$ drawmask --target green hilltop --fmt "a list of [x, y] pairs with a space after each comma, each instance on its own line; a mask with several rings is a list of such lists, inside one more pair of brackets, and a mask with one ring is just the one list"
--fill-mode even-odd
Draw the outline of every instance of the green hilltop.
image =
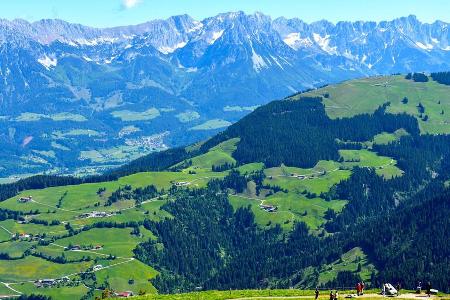
[[[391, 76], [381, 76], [358, 79], [346, 81], [335, 85], [331, 85], [291, 97], [290, 99], [295, 100], [300, 97], [311, 96], [322, 96], [327, 114], [330, 118], [336, 118], [351, 117], [360, 114], [373, 112], [381, 105], [387, 102], [391, 103], [386, 112], [395, 113], [400, 113], [404, 112], [413, 116], [417, 119], [422, 133], [441, 134], [450, 134], [450, 86], [442, 84], [432, 80], [425, 82], [416, 82], [412, 80], [407, 80], [404, 75], [395, 75]], [[420, 113], [417, 109], [420, 102], [425, 109], [424, 113]], [[406, 104], [403, 100], [406, 96], [408, 100]], [[428, 119], [424, 121], [424, 115], [428, 115]]]

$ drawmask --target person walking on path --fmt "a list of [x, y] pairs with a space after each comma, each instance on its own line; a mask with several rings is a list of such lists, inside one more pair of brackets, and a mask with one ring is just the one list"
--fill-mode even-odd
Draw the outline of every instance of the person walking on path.
[[431, 283], [432, 282], [428, 281], [426, 286], [427, 292], [428, 297], [431, 297], [431, 287], [432, 289], [431, 284]]
[[401, 286], [399, 281], [396, 286], [397, 294], [398, 297], [400, 294]]
[[356, 286], [357, 296], [360, 296], [361, 284], [359, 281]]
[[315, 300], [317, 300], [319, 296], [319, 292], [318, 287], [316, 287], [315, 292]]
[[334, 300], [338, 300], [339, 297], [338, 292], [336, 289], [334, 297], [336, 299]]
[[361, 283], [361, 295], [364, 295], [365, 284], [363, 280]]
[[328, 299], [333, 300], [334, 300], [334, 297], [333, 292], [334, 291], [330, 290], [330, 298]]
[[384, 282], [382, 285], [382, 292], [383, 298], [385, 296], [386, 292], [386, 288]]

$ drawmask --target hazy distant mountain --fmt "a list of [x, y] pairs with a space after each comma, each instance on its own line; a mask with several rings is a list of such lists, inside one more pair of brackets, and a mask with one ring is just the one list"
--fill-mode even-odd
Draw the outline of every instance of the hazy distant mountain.
[[440, 21], [429, 24], [422, 23], [413, 16], [382, 22], [340, 22], [335, 25], [325, 20], [308, 24], [298, 19], [272, 18], [259, 13], [248, 15], [241, 12], [232, 12], [197, 21], [186, 15], [172, 17], [166, 20], [156, 20], [138, 25], [101, 29], [55, 20], [43, 20], [32, 23], [22, 20], [0, 20], [0, 141], [4, 149], [3, 165], [0, 174], [47, 170], [57, 166], [56, 172], [80, 166], [100, 166], [121, 163], [149, 151], [191, 142], [211, 135], [259, 105], [304, 89], [350, 78], [379, 74], [413, 71], [432, 71], [450, 69], [450, 52], [448, 24]]

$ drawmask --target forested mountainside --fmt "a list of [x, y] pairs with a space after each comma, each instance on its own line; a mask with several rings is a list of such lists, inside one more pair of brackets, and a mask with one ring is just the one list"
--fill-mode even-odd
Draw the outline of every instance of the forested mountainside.
[[[414, 288], [417, 281], [430, 281], [438, 290], [449, 291], [449, 259], [450, 167], [450, 136], [439, 127], [450, 104], [445, 84], [439, 83], [446, 74], [420, 75], [411, 74], [360, 79], [328, 86], [264, 105], [206, 142], [151, 154], [104, 175], [86, 178], [34, 177], [12, 184], [0, 186], [0, 226], [5, 230], [0, 233], [0, 281], [22, 292], [61, 296], [64, 292], [92, 298], [101, 290], [168, 293], [213, 289], [342, 287], [354, 285], [355, 281], [364, 280], [368, 286], [378, 287], [382, 282], [401, 283], [404, 288]], [[20, 282], [66, 277], [70, 279], [39, 288], [30, 282], [21, 286]], [[15, 272], [25, 265], [28, 272]]]
[[140, 25], [101, 29], [55, 20], [43, 20], [31, 23], [21, 20], [0, 20], [0, 144], [3, 150], [0, 156], [0, 177], [16, 176], [21, 177], [42, 172], [50, 174], [97, 174], [128, 162], [144, 154], [184, 145], [208, 138], [241, 118], [260, 105], [306, 89], [353, 78], [401, 72], [422, 71], [442, 71], [449, 68], [450, 54], [448, 24], [440, 21], [429, 24], [420, 22], [416, 17], [410, 16], [382, 22], [339, 22], [335, 24], [323, 20], [309, 24], [297, 19], [278, 18], [274, 20], [260, 13], [250, 15], [240, 12], [222, 14], [202, 20], [195, 20], [186, 15], [172, 17], [166, 20], [155, 20]]

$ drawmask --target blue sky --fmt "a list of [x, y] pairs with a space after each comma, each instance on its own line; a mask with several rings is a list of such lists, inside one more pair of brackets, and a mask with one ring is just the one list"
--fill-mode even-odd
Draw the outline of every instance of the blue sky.
[[274, 17], [297, 17], [308, 22], [325, 19], [335, 22], [341, 20], [375, 20], [373, 21], [388, 20], [401, 16], [415, 14], [422, 21], [431, 22], [437, 19], [450, 22], [450, 2], [446, 0], [0, 0], [0, 18], [12, 19], [21, 18], [33, 21], [44, 18], [57, 18], [72, 22], [99, 27], [108, 27], [120, 25], [135, 24], [158, 18], [166, 18], [170, 16], [186, 13], [197, 19], [213, 16], [221, 12], [242, 10], [248, 13], [259, 11]]

